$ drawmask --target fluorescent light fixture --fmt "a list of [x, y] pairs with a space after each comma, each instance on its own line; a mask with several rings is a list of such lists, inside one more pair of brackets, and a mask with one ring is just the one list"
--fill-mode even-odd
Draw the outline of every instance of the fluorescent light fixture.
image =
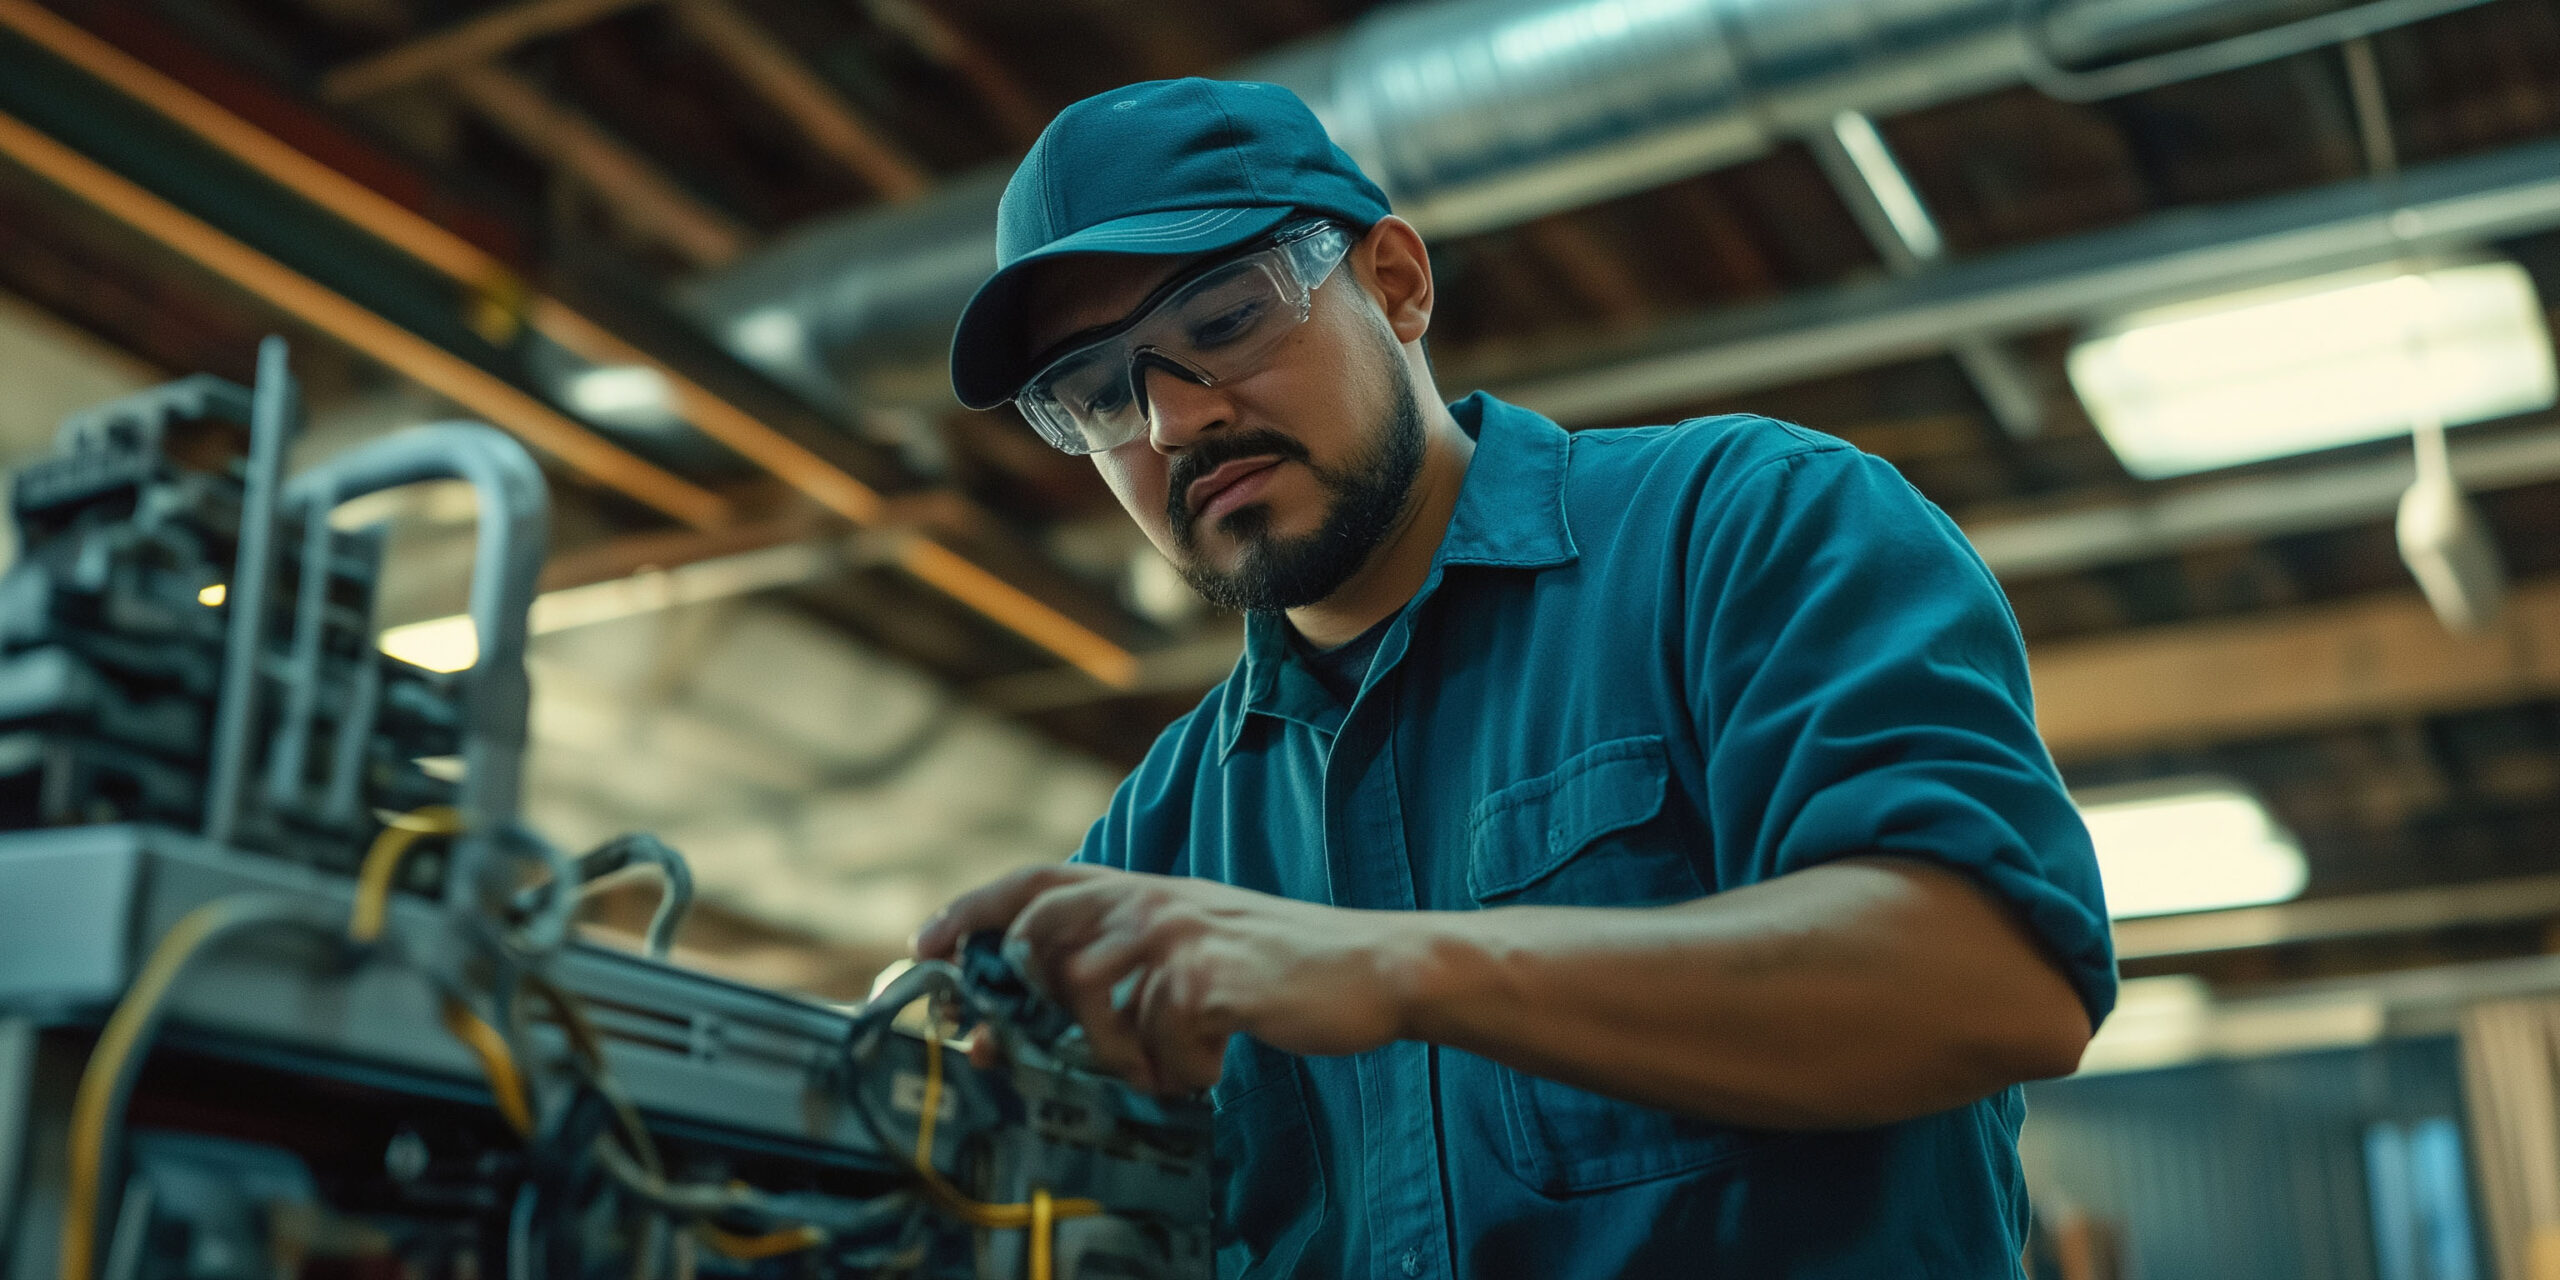
[[476, 663], [478, 656], [476, 631], [468, 615], [453, 615], [385, 629], [380, 635], [378, 646], [384, 653], [422, 668], [445, 673], [462, 671]]
[[2111, 916], [2117, 919], [2273, 903], [2299, 896], [2307, 881], [2307, 867], [2299, 845], [2248, 790], [2228, 778], [2206, 777], [2083, 791], [2075, 796], [2093, 839]]
[[2133, 314], [2087, 337], [2069, 355], [2069, 378], [2099, 430], [2129, 471], [2143, 479], [2172, 476], [2404, 434], [2421, 418], [2457, 425], [2548, 408], [2560, 394], [2551, 337], [2528, 275], [2513, 262], [2489, 261], [2410, 271], [2397, 267], [2367, 268]]
[[674, 391], [663, 373], [649, 365], [627, 364], [590, 367], [569, 375], [561, 384], [561, 396], [566, 406], [579, 415], [602, 424], [645, 428], [663, 425], [675, 417]]

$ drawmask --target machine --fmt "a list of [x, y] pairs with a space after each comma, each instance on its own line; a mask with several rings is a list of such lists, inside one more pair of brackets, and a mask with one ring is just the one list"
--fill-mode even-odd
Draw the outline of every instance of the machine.
[[[419, 426], [284, 477], [282, 461], [301, 412], [281, 341], [269, 340], [254, 389], [192, 377], [75, 416], [10, 490], [20, 556], [0, 582], [0, 1259], [18, 1280], [565, 1280], [588, 1277], [1176, 1278], [1211, 1274], [1211, 1132], [1205, 1106], [1147, 1098], [1079, 1068], [1077, 1033], [982, 944], [960, 965], [922, 964], [852, 1009], [738, 985], [664, 961], [691, 890], [681, 855], [641, 833], [573, 857], [521, 822], [517, 800], [529, 692], [522, 653], [548, 516], [541, 474], [516, 442], [478, 423]], [[448, 676], [378, 651], [372, 605], [386, 546], [380, 530], [332, 525], [344, 502], [396, 485], [449, 476], [472, 484], [480, 510], [470, 607], [481, 651], [474, 667]], [[629, 870], [655, 870], [667, 891], [644, 956], [580, 943], [569, 923], [583, 890]], [[1005, 1066], [980, 1071], [944, 1042], [975, 1023], [1006, 1043]]]

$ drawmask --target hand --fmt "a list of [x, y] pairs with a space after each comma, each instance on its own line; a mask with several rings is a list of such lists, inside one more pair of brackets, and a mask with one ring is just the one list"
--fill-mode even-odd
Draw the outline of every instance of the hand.
[[1082, 865], [1059, 865], [1016, 872], [954, 901], [920, 930], [912, 945], [918, 958], [949, 958], [968, 933], [1005, 927], [1009, 950], [1028, 948], [1034, 981], [1072, 1012], [1087, 1034], [1095, 1066], [1152, 1092], [1177, 1093], [1207, 1088], [1220, 1077], [1228, 1037], [1242, 1031], [1288, 1053], [1330, 1055], [1363, 1052], [1403, 1037], [1406, 991], [1421, 917], [1413, 913], [1357, 911], [1305, 903], [1197, 879], [1138, 874]]

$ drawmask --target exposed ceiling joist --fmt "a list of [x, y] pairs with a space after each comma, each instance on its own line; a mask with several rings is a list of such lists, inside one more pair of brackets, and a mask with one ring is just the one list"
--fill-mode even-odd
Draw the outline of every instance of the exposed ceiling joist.
[[[876, 527], [900, 522], [922, 495], [902, 495], [894, 502], [828, 457], [843, 440], [804, 438], [809, 433], [768, 420], [561, 300], [525, 286], [508, 264], [435, 222], [302, 153], [225, 107], [28, 0], [0, 0], [0, 25], [107, 87], [153, 110], [176, 126], [311, 204], [446, 276], [471, 294], [520, 306], [525, 320], [559, 345], [597, 363], [644, 363], [666, 376], [689, 423], [795, 487], [835, 514], [859, 526]], [[927, 536], [900, 540], [898, 561], [905, 572], [1113, 688], [1136, 678], [1137, 660], [1129, 650], [1037, 592], [1012, 582]], [[102, 175], [141, 199], [155, 219], [213, 229], [39, 133], [35, 145], [88, 177]], [[727, 518], [718, 497], [680, 482], [649, 500], [685, 523], [706, 527]], [[385, 340], [416, 357], [421, 368], [453, 374], [447, 380], [477, 381], [447, 366], [462, 363], [395, 327]], [[425, 377], [418, 381], [512, 429], [513, 417], [495, 391], [477, 403]], [[556, 421], [613, 447], [540, 401], [508, 386], [507, 391], [540, 412], [525, 421]], [[941, 504], [991, 524], [958, 495], [943, 495]], [[658, 482], [641, 479], [642, 492], [656, 492]]]
[[792, 122], [811, 143], [890, 201], [907, 201], [923, 195], [932, 187], [932, 177], [913, 157], [874, 126], [804, 62], [728, 0], [677, 0], [672, 13], [688, 34], [718, 55], [749, 85]]
[[917, 0], [866, 0], [864, 7], [873, 20], [905, 37], [926, 57], [965, 81], [1014, 145], [1027, 148], [1048, 122], [1049, 114], [1011, 71], [967, 34]]
[[[1988, 565], [2005, 580], [2076, 571], [2170, 554], [2186, 547], [2347, 527], [2390, 516], [2414, 478], [2414, 460], [2406, 453], [2367, 462], [2327, 464], [2293, 472], [2198, 481], [2130, 500], [2042, 514], [1966, 519], [1964, 529]], [[2560, 480], [2560, 421], [2538, 429], [2481, 437], [2455, 432], [2448, 441], [2448, 456], [2457, 482], [2472, 493]]]
[[2113, 925], [2118, 960], [2136, 960], [2449, 928], [2501, 924], [2560, 917], [2560, 875], [2546, 874], [2464, 884], [2291, 902], [2258, 907], [2126, 920]]
[[516, 74], [489, 64], [455, 69], [446, 79], [464, 102], [530, 152], [550, 160], [592, 190], [615, 219], [645, 233], [700, 267], [713, 267], [735, 260], [751, 242], [749, 232], [732, 218], [689, 193], [644, 156]]
[[2056, 758], [2071, 761], [2158, 747], [2200, 744], [2499, 705], [2560, 695], [2560, 581], [2540, 581], [2517, 588], [2494, 626], [2471, 637], [2450, 633], [2416, 594], [2309, 608], [2277, 616], [2159, 628], [2104, 638], [2034, 646], [2030, 654], [2039, 726]]
[[1940, 352], [1956, 339], [2005, 335], [2076, 322], [2147, 303], [2382, 261], [2421, 250], [2459, 248], [2560, 227], [2560, 142], [2545, 141], [2407, 171], [2389, 190], [2363, 181], [2216, 208], [2183, 210], [2124, 227], [1949, 264], [1935, 271], [1794, 296], [1771, 303], [1717, 311], [1664, 327], [1637, 343], [1600, 343], [1580, 351], [1542, 354], [1540, 370], [1457, 370], [1449, 385], [1484, 382], [1506, 398], [1573, 426], [1699, 404], [1719, 396]]
[[430, 342], [231, 237], [13, 117], [0, 114], [0, 155], [295, 317], [509, 431], [576, 470], [690, 525], [708, 527], [723, 523], [731, 516], [726, 500], [627, 451], [507, 381]]
[[487, 61], [532, 40], [585, 26], [609, 15], [658, 0], [519, 0], [339, 68], [321, 78], [321, 96], [338, 103], [355, 100]]

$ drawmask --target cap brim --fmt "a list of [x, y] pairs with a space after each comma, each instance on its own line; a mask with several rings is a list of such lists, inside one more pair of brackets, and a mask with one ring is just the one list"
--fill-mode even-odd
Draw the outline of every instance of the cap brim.
[[1080, 230], [1021, 257], [993, 274], [970, 299], [956, 327], [951, 355], [954, 390], [961, 402], [972, 409], [990, 409], [1011, 399], [1032, 372], [1023, 291], [1027, 268], [1034, 263], [1072, 254], [1113, 254], [1135, 256], [1190, 256], [1232, 247], [1268, 232], [1291, 216], [1291, 208], [1265, 206], [1153, 212], [1122, 218]]

